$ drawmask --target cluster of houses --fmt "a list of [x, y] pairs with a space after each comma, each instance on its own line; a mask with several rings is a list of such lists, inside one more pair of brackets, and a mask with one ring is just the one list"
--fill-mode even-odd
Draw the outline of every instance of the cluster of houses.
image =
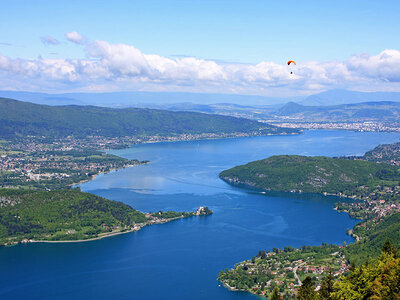
[[[258, 293], [264, 295], [272, 291], [274, 286], [283, 287], [291, 295], [295, 295], [298, 288], [301, 283], [300, 277], [305, 276], [299, 274], [308, 274], [316, 278], [319, 283], [332, 266], [333, 276], [337, 277], [349, 271], [349, 265], [345, 259], [342, 252], [338, 251], [333, 253], [327, 254], [333, 258], [328, 260], [332, 265], [328, 265], [324, 259], [320, 260], [316, 259], [314, 254], [310, 253], [310, 255], [301, 259], [295, 260], [292, 261], [277, 254], [283, 254], [284, 250], [278, 250], [278, 253], [274, 252], [270, 252], [266, 253], [264, 263], [261, 264], [256, 261], [246, 261], [236, 266], [239, 268], [244, 268], [248, 274], [257, 274], [262, 273], [272, 275], [272, 278], [265, 283], [266, 290], [264, 290], [264, 284], [258, 283], [250, 289], [255, 293]], [[318, 290], [320, 286], [317, 284], [316, 289]], [[339, 246], [340, 250], [344, 246]]]
[[371, 132], [400, 132], [400, 123], [394, 122], [380, 122], [376, 121], [356, 122], [300, 122], [293, 121], [289, 122], [276, 122], [270, 123], [276, 126], [288, 128], [315, 129], [337, 129], [358, 131], [362, 132], [366, 131]]

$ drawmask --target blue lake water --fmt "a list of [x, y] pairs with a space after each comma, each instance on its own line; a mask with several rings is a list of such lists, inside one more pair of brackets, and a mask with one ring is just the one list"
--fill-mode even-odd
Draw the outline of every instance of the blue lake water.
[[0, 299], [237, 299], [257, 299], [254, 295], [238, 292], [231, 292], [219, 285], [217, 277], [220, 270], [253, 256], [260, 250], [269, 250], [275, 247], [310, 245], [318, 245], [323, 242], [340, 244], [353, 241], [345, 232], [347, 228], [352, 228], [356, 222], [344, 214], [340, 214], [332, 209], [337, 198], [306, 194], [262, 193], [229, 186], [218, 178], [218, 172], [236, 165], [278, 154], [323, 155], [330, 156], [359, 155], [379, 144], [399, 141], [400, 134], [388, 133], [366, 133], [343, 131], [308, 131], [301, 135], [293, 136], [275, 136], [138, 145], [131, 148], [110, 152], [125, 157], [152, 161], [149, 165], [133, 167], [98, 176], [95, 180], [81, 185], [82, 190], [126, 203], [144, 212], [163, 210], [192, 211], [201, 206], [209, 206], [215, 213], [210, 216], [189, 218], [160, 225], [149, 226], [135, 233], [130, 233], [101, 240], [82, 243], [47, 244], [41, 243], [0, 248]]

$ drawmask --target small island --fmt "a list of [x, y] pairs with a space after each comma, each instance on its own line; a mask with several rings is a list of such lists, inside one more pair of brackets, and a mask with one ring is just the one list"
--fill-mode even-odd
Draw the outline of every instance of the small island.
[[213, 214], [209, 207], [201, 207], [193, 212], [172, 212], [142, 213], [123, 203], [106, 199], [89, 193], [84, 193], [77, 189], [49, 191], [42, 191], [7, 189], [1, 189], [0, 194], [0, 245], [9, 245], [32, 242], [58, 242], [87, 241], [139, 230], [144, 226], [163, 223], [183, 218]]

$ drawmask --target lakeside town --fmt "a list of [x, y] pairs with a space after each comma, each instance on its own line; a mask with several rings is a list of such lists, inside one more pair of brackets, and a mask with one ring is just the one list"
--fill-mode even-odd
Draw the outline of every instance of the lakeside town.
[[[385, 180], [380, 184], [371, 186], [363, 185], [359, 186], [352, 195], [347, 195], [343, 193], [337, 193], [338, 196], [350, 198], [356, 200], [349, 202], [337, 202], [335, 206], [336, 211], [349, 213], [351, 217], [374, 222], [376, 225], [384, 217], [400, 211], [400, 186], [399, 181], [393, 181]], [[365, 160], [372, 161], [381, 164], [386, 164], [394, 166], [400, 166], [400, 143], [393, 143], [395, 144], [380, 145], [369, 151], [362, 157], [348, 157], [348, 159]], [[366, 225], [359, 224], [361, 227]]]
[[231, 138], [266, 135], [261, 131], [253, 132], [184, 134], [179, 134], [168, 136], [159, 135], [110, 137], [98, 136], [88, 136], [84, 138], [69, 136], [62, 138], [50, 138], [39, 136], [29, 136], [25, 138], [19, 138], [12, 140], [0, 140], [0, 186], [4, 188], [13, 188], [28, 187], [36, 189], [47, 189], [68, 188], [75, 184], [92, 179], [96, 175], [109, 172], [112, 170], [149, 163], [149, 161], [128, 160], [117, 156], [105, 153], [104, 150], [128, 148], [130, 145], [137, 144], [199, 140], [208, 139]]
[[[46, 188], [64, 188], [83, 181], [88, 180], [99, 174], [116, 169], [147, 163], [149, 161], [128, 160], [102, 152], [105, 150], [126, 148], [134, 144], [199, 140], [206, 139], [232, 138], [264, 135], [261, 131], [245, 133], [241, 132], [221, 134], [212, 133], [190, 134], [179, 134], [168, 136], [159, 135], [139, 136], [106, 137], [102, 136], [88, 136], [84, 138], [71, 136], [50, 139], [42, 136], [31, 136], [9, 140], [0, 140], [0, 183], [2, 187], [19, 187], [28, 185], [34, 188], [42, 189]], [[362, 131], [400, 131], [400, 124], [375, 122], [350, 123], [276, 123], [272, 124], [280, 127], [302, 129], [338, 129]]]
[[349, 130], [363, 132], [400, 132], [400, 123], [396, 122], [365, 121], [361, 122], [305, 122], [293, 121], [289, 122], [282, 121], [278, 122], [269, 120], [265, 122], [279, 127], [297, 129], [318, 129], [341, 130]]
[[88, 138], [84, 140], [71, 138], [51, 140], [32, 138], [22, 140], [8, 141], [3, 140], [0, 144], [0, 185], [4, 188], [30, 188], [42, 190], [47, 190], [65, 188], [69, 188], [75, 184], [92, 179], [96, 175], [108, 172], [112, 170], [149, 163], [146, 161], [130, 160], [103, 152], [97, 149], [112, 148], [117, 148], [124, 145], [125, 141], [117, 138]]
[[321, 283], [327, 272], [331, 272], [333, 277], [337, 277], [348, 272], [350, 267], [344, 255], [342, 250], [344, 246], [322, 244], [321, 246], [304, 246], [299, 248], [287, 247], [283, 249], [275, 248], [271, 251], [260, 251], [256, 256], [249, 260], [236, 264], [233, 269], [219, 272], [219, 280], [228, 288], [232, 290], [240, 290], [248, 291], [257, 295], [266, 296], [270, 295], [275, 288], [279, 289], [282, 299], [293, 299], [301, 283], [307, 276], [311, 276], [315, 282], [317, 282], [316, 290], [319, 290]]

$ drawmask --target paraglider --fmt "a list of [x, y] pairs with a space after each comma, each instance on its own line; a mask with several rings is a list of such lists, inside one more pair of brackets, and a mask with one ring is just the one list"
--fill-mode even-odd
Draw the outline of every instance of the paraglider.
[[[296, 62], [292, 60], [289, 60], [287, 63], [288, 67], [289, 66], [292, 64], [296, 65]], [[290, 73], [291, 74], [293, 74], [292, 70]]]

